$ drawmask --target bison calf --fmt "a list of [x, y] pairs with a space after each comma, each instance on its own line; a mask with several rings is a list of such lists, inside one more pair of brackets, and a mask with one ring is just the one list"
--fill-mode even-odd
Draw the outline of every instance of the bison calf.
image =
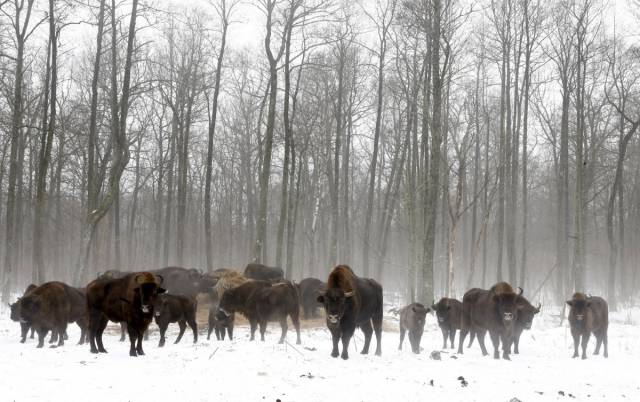
[[194, 343], [196, 343], [198, 336], [196, 319], [197, 301], [193, 298], [169, 294], [159, 295], [154, 308], [155, 321], [159, 328], [160, 332], [159, 348], [165, 345], [165, 334], [169, 324], [178, 322], [180, 332], [174, 343], [179, 343], [186, 329], [187, 323], [193, 331]]
[[418, 303], [413, 303], [403, 307], [400, 311], [400, 339], [399, 350], [402, 350], [402, 347], [406, 331], [409, 331], [409, 339], [413, 353], [419, 354], [420, 350], [420, 342], [424, 331], [425, 319], [426, 314], [431, 310]]
[[456, 332], [457, 330], [461, 329], [462, 315], [462, 303], [456, 299], [448, 298], [441, 298], [438, 303], [435, 303], [431, 308], [435, 311], [437, 320], [443, 336], [443, 349], [447, 349], [447, 337], [450, 341], [450, 348], [454, 349], [454, 343]]
[[575, 293], [572, 298], [566, 302], [570, 307], [568, 322], [569, 321], [574, 342], [574, 353], [573, 357], [579, 357], [578, 348], [581, 339], [582, 351], [582, 359], [586, 359], [586, 349], [591, 333], [595, 335], [597, 341], [594, 355], [598, 355], [601, 345], [604, 344], [604, 358], [608, 357], [608, 305], [606, 301], [600, 297], [594, 296], [586, 296], [582, 293]]
[[220, 313], [218, 306], [216, 306], [212, 308], [211, 307], [209, 312], [208, 321], [209, 328], [208, 329], [207, 340], [209, 340], [211, 333], [215, 331], [216, 339], [219, 340], [224, 340], [225, 336], [225, 333], [228, 333], [229, 339], [232, 340], [233, 338], [233, 332], [235, 317], [235, 313], [231, 313], [228, 315]]

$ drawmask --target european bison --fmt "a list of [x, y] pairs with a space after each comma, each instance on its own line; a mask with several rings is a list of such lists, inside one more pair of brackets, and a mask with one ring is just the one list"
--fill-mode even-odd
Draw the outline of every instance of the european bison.
[[331, 357], [337, 357], [339, 353], [338, 348], [338, 341], [342, 339], [342, 359], [348, 359], [348, 346], [356, 327], [360, 327], [365, 336], [365, 342], [361, 353], [367, 355], [373, 331], [375, 331], [377, 343], [375, 355], [381, 355], [381, 336], [383, 313], [383, 299], [382, 286], [373, 279], [357, 277], [347, 265], [339, 265], [333, 269], [328, 278], [326, 291], [321, 292], [317, 299], [325, 307], [327, 325], [332, 335], [333, 347]]
[[210, 308], [209, 312], [208, 321], [208, 329], [207, 340], [209, 340], [211, 333], [215, 331], [216, 339], [219, 340], [225, 340], [225, 333], [228, 333], [229, 339], [232, 340], [233, 338], [233, 332], [235, 317], [235, 313], [230, 313], [229, 315], [221, 314], [218, 306]]
[[48, 331], [57, 332], [58, 346], [64, 345], [64, 334], [66, 331], [67, 325], [71, 320], [71, 311], [72, 307], [69, 297], [71, 287], [61, 282], [48, 282], [34, 289], [19, 300], [19, 317], [20, 321], [29, 323], [36, 331], [38, 335], [38, 348], [42, 348], [44, 344], [44, 338]]
[[519, 342], [521, 335], [524, 330], [531, 330], [533, 320], [536, 314], [540, 313], [541, 303], [535, 308], [524, 296], [519, 296], [517, 301], [518, 309], [518, 315], [514, 331], [513, 343], [514, 347], [514, 353], [519, 355]]
[[180, 331], [178, 336], [174, 343], [179, 343], [186, 329], [187, 323], [193, 331], [194, 343], [197, 342], [198, 336], [196, 318], [197, 302], [195, 298], [169, 294], [162, 294], [157, 298], [154, 311], [155, 321], [160, 330], [160, 335], [159, 348], [165, 345], [165, 334], [169, 324], [177, 322], [179, 326]]
[[163, 278], [163, 286], [170, 294], [186, 296], [195, 298], [200, 293], [206, 293], [216, 282], [199, 270], [193, 268], [189, 269], [178, 267], [166, 267], [164, 268], [150, 271], [150, 272]]
[[282, 330], [279, 343], [283, 343], [288, 329], [287, 324], [287, 315], [290, 316], [296, 330], [297, 344], [301, 343], [300, 336], [299, 309], [297, 293], [295, 287], [289, 281], [275, 284], [265, 281], [256, 280], [247, 282], [237, 287], [225, 291], [220, 301], [217, 318], [223, 320], [229, 317], [236, 311], [241, 313], [249, 320], [251, 329], [251, 336], [250, 340], [254, 340], [254, 334], [258, 324], [260, 328], [261, 340], [264, 341], [267, 321], [279, 321]]
[[318, 317], [317, 311], [319, 307], [317, 299], [319, 292], [327, 286], [320, 279], [314, 278], [304, 278], [297, 285], [298, 289], [298, 293], [300, 300], [300, 304], [302, 305], [305, 319], [316, 318]]
[[502, 341], [503, 353], [503, 358], [509, 360], [510, 349], [513, 338], [514, 329], [518, 311], [517, 297], [522, 293], [522, 288], [517, 295], [511, 286], [503, 281], [493, 286], [489, 291], [476, 288], [470, 290], [463, 296], [462, 323], [458, 352], [462, 355], [464, 339], [469, 332], [476, 332], [483, 355], [488, 355], [483, 339], [488, 330], [494, 347], [494, 358], [500, 359], [499, 346]]
[[86, 292], [89, 320], [89, 335], [92, 353], [107, 353], [102, 343], [102, 335], [109, 320], [116, 322], [126, 322], [130, 341], [130, 356], [144, 355], [142, 344], [143, 335], [149, 324], [153, 319], [154, 305], [159, 294], [165, 293], [165, 289], [161, 288], [162, 277], [149, 272], [129, 273], [122, 278], [106, 280], [97, 279], [87, 285]]
[[447, 349], [447, 338], [449, 338], [450, 344], [450, 348], [453, 350], [456, 331], [461, 328], [462, 320], [462, 303], [456, 299], [450, 298], [442, 298], [430, 308], [435, 311], [437, 320], [443, 336], [443, 349]]
[[409, 339], [413, 353], [420, 354], [420, 342], [423, 334], [425, 322], [425, 316], [430, 310], [419, 303], [413, 303], [403, 307], [400, 311], [400, 339], [399, 350], [402, 350], [402, 347], [406, 331], [409, 331]]
[[[130, 271], [112, 270], [108, 270], [103, 272], [98, 273], [97, 278], [98, 279], [106, 280], [111, 279], [118, 279], [123, 277], [131, 273]], [[126, 339], [127, 328], [125, 322], [119, 322], [120, 326], [120, 342], [124, 342]]]
[[570, 307], [568, 322], [569, 321], [574, 342], [574, 353], [573, 358], [578, 357], [578, 348], [581, 337], [582, 353], [582, 359], [586, 359], [586, 349], [591, 333], [595, 335], [597, 341], [594, 355], [598, 355], [601, 345], [604, 344], [604, 357], [608, 358], [608, 304], [603, 298], [595, 296], [586, 296], [582, 293], [576, 293], [566, 302]]
[[[10, 310], [10, 316], [11, 320], [15, 321], [20, 323], [21, 331], [21, 343], [24, 343], [26, 340], [26, 336], [31, 328], [31, 333], [30, 338], [33, 339], [35, 330], [30, 323], [23, 318], [21, 319], [19, 298], [15, 303], [9, 304]], [[30, 284], [25, 290], [22, 297], [26, 296], [29, 293], [37, 287], [35, 284]]]
[[284, 273], [282, 269], [278, 267], [269, 267], [262, 264], [254, 263], [249, 263], [245, 268], [244, 272], [244, 276], [250, 279], [267, 281], [274, 282], [281, 281], [284, 277]]

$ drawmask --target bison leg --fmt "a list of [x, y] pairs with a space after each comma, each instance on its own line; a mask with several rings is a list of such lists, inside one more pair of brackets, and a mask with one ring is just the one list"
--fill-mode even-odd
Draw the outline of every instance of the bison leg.
[[[233, 333], [234, 325], [232, 321], [228, 326], [227, 328], [229, 339], [230, 340], [234, 339], [233, 338]], [[224, 328], [223, 329], [224, 331]]]
[[441, 330], [443, 338], [443, 347], [441, 348], [445, 349], [447, 348], [447, 344], [448, 332], [449, 332], [447, 328], [441, 327]]
[[[266, 330], [267, 325], [267, 321], [263, 319], [264, 320], [260, 320], [259, 324], [260, 328], [261, 341], [265, 341], [265, 337], [264, 337]], [[280, 343], [282, 343], [281, 341]]]
[[51, 332], [51, 336], [49, 340], [49, 344], [52, 344], [58, 342], [58, 332], [54, 327]]
[[188, 321], [188, 324], [190, 327], [192, 329], [194, 338], [193, 343], [197, 343], [198, 337], [198, 331], [197, 324], [195, 320], [195, 317], [191, 317]]
[[606, 358], [608, 358], [608, 339], [607, 328], [604, 329], [603, 337], [604, 351], [603, 356]]
[[138, 335], [137, 331], [130, 326], [127, 327], [130, 343], [130, 353], [129, 351], [130, 356], [135, 357], [138, 355], [136, 349], [136, 342]]
[[503, 349], [503, 359], [508, 360], [510, 360], [510, 354], [512, 339], [508, 338], [503, 335], [501, 335], [501, 341]]
[[[293, 324], [296, 331], [296, 344], [301, 344], [300, 329], [300, 323], [298, 315], [294, 312], [293, 314], [290, 314], [292, 321]], [[285, 318], [285, 323], [286, 321], [286, 316]]]
[[145, 330], [142, 330], [138, 332], [137, 342], [136, 349], [138, 356], [144, 355], [145, 354], [142, 347], [142, 341], [144, 337], [144, 334]]
[[498, 333], [490, 331], [490, 336], [492, 343], [494, 347], [494, 359], [498, 359], [500, 358], [499, 347], [499, 341], [500, 343], [499, 335]]
[[120, 342], [124, 342], [126, 339], [127, 326], [126, 322], [120, 322], [121, 333]]
[[342, 350], [341, 357], [343, 360], [347, 360], [349, 358], [348, 354], [348, 350], [349, 344], [354, 332], [355, 332], [355, 328], [347, 328], [343, 330], [342, 335]]
[[163, 347], [165, 344], [166, 339], [165, 337], [166, 331], [168, 327], [168, 323], [164, 322], [163, 322], [159, 324], [160, 338], [159, 342], [158, 347]]
[[101, 316], [97, 330], [97, 335], [96, 339], [98, 347], [98, 351], [102, 353], [107, 353], [106, 349], [104, 347], [103, 343], [102, 336], [106, 327], [108, 323], [108, 318], [105, 316]]
[[579, 356], [578, 347], [579, 349], [580, 338], [580, 334], [576, 331], [572, 331], [572, 334], [574, 342], [574, 353], [573, 358], [575, 358]]
[[458, 352], [456, 353], [460, 354], [463, 354], [463, 351], [464, 341], [469, 331], [466, 327], [463, 327], [460, 331], [459, 341]]
[[401, 324], [400, 327], [400, 341], [399, 345], [398, 350], [402, 350], [402, 347], [405, 336], [406, 330]]
[[38, 335], [38, 343], [37, 348], [42, 348], [44, 345], [44, 340], [46, 335], [48, 331], [45, 329], [39, 327], [39, 328], [36, 329], [36, 331]]
[[285, 343], [284, 342], [288, 329], [287, 321], [287, 317], [286, 315], [282, 318], [280, 319], [281, 333], [281, 338], [280, 336], [279, 344]]
[[78, 345], [83, 345], [85, 342], [87, 335], [87, 324], [85, 320], [86, 319], [81, 319], [75, 322], [77, 324], [81, 331], [80, 339], [78, 343]]
[[[224, 335], [223, 333], [221, 337], [221, 330], [220, 326], [215, 325], [215, 332], [216, 338], [218, 341], [222, 339], [223, 341], [224, 339]], [[222, 331], [224, 331], [224, 328], [222, 328]]]
[[92, 309], [90, 312], [89, 317], [88, 327], [90, 348], [91, 353], [98, 353], [98, 350], [96, 346], [96, 341], [95, 343], [96, 337], [97, 329], [99, 325], [100, 316], [100, 312]]
[[253, 341], [255, 338], [255, 332], [257, 328], [257, 321], [253, 320], [250, 320], [250, 330], [251, 334], [250, 337], [250, 341]]
[[33, 326], [29, 326], [29, 324], [27, 324], [27, 328], [31, 327], [30, 328], [31, 331], [30, 335], [30, 339], [34, 339], [35, 328]]
[[[211, 309], [209, 310], [208, 321], [208, 327], [207, 340], [210, 340], [210, 336], [213, 331], [215, 326], [214, 311], [215, 310]], [[216, 335], [217, 336], [218, 336], [217, 332]]]
[[521, 334], [521, 333], [519, 330], [515, 335], [513, 341], [514, 350], [514, 354], [519, 354], [519, 341]]
[[183, 336], [185, 332], [186, 328], [186, 321], [184, 320], [180, 320], [178, 321], [179, 329], [179, 334], [174, 343], [175, 344], [179, 343]]
[[603, 342], [603, 331], [601, 330], [599, 331], [594, 333], [596, 340], [596, 346], [594, 351], [594, 355], [598, 355], [602, 344]]
[[471, 330], [469, 338], [469, 342], [467, 346], [467, 348], [470, 348], [475, 340], [476, 334], [473, 330], [472, 332]]
[[482, 330], [480, 332], [474, 333], [477, 337], [483, 356], [487, 356], [488, 354], [485, 343], [486, 331]]
[[376, 349], [375, 353], [376, 357], [381, 355], [381, 344], [382, 322], [382, 311], [380, 310], [379, 314], [374, 315], [372, 319], [373, 329], [375, 333], [376, 337]]
[[[65, 338], [67, 325], [67, 321], [65, 318], [58, 326], [59, 339], [57, 347], [58, 346], [63, 346]], [[68, 335], [67, 338], [65, 339], [68, 339]]]
[[[364, 345], [362, 349], [361, 354], [368, 354], [370, 344], [373, 332], [372, 326], [370, 321], [366, 321], [368, 322], [362, 324], [360, 327], [365, 336]], [[411, 340], [411, 332], [410, 335], [409, 333]]]
[[[26, 338], [29, 331], [29, 324], [20, 322], [21, 330], [21, 339], [20, 343], [24, 343], [26, 342]], [[32, 330], [32, 334], [31, 338], [33, 338], [33, 328]]]
[[582, 340], [581, 344], [582, 348], [582, 358], [583, 360], [587, 358], [586, 351], [588, 343], [590, 336], [590, 332], [586, 331], [582, 335]]
[[332, 339], [332, 351], [331, 356], [335, 358], [338, 357], [339, 353], [338, 348], [338, 343], [340, 339], [340, 330], [338, 329], [331, 329]]
[[454, 349], [454, 344], [455, 340], [456, 330], [454, 329], [449, 329], [449, 333], [450, 347], [452, 349]]

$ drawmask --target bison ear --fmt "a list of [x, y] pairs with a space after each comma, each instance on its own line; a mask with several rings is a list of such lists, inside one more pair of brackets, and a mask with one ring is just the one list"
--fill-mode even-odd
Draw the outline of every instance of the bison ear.
[[352, 292], [354, 291], [348, 291], [350, 292], [345, 292], [344, 294], [346, 298], [348, 298], [352, 297], [354, 293]]
[[318, 303], [324, 303], [324, 294], [321, 293], [320, 295], [319, 293], [316, 299]]
[[535, 313], [535, 314], [539, 313], [541, 310], [541, 303], [540, 302], [536, 308]]
[[566, 303], [568, 305], [572, 307], [573, 307], [573, 300], [567, 300]]
[[166, 289], [159, 287], [157, 289], [157, 293], [160, 294], [166, 293], [167, 291]]

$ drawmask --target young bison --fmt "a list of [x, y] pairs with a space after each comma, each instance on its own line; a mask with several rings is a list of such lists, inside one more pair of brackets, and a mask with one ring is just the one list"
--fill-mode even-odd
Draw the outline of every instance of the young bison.
[[420, 354], [420, 342], [424, 331], [425, 317], [430, 310], [419, 303], [413, 303], [403, 307], [400, 311], [400, 339], [399, 350], [402, 350], [402, 347], [406, 331], [409, 331], [409, 339], [413, 353]]
[[162, 294], [158, 296], [154, 309], [155, 321], [160, 330], [160, 335], [159, 348], [165, 345], [165, 333], [170, 323], [178, 323], [180, 330], [179, 334], [174, 343], [179, 343], [184, 334], [188, 323], [193, 332], [194, 342], [196, 344], [198, 337], [196, 318], [197, 302], [194, 298], [168, 294]]
[[28, 323], [35, 328], [38, 335], [38, 348], [42, 348], [44, 344], [44, 338], [48, 331], [57, 332], [58, 336], [58, 346], [64, 345], [64, 334], [71, 317], [71, 304], [68, 295], [70, 287], [62, 282], [48, 282], [38, 287], [30, 292], [19, 300], [19, 321]]
[[439, 302], [433, 305], [431, 308], [436, 314], [437, 320], [443, 336], [443, 349], [447, 349], [447, 337], [450, 341], [450, 346], [453, 350], [456, 331], [461, 328], [462, 314], [462, 303], [456, 299], [448, 298], [441, 298]]
[[575, 293], [572, 298], [566, 302], [570, 307], [568, 322], [569, 321], [574, 342], [574, 358], [578, 357], [578, 347], [580, 343], [580, 339], [582, 336], [582, 359], [586, 359], [586, 349], [591, 333], [595, 335], [597, 341], [594, 355], [598, 355], [601, 345], [604, 344], [604, 357], [608, 358], [608, 306], [606, 301], [600, 297], [594, 296], [586, 296], [582, 293]]
[[233, 338], [233, 332], [235, 316], [235, 313], [230, 313], [228, 316], [224, 314], [220, 314], [218, 306], [209, 309], [208, 323], [209, 327], [208, 330], [207, 339], [209, 341], [211, 333], [215, 331], [216, 339], [219, 340], [225, 340], [225, 333], [228, 333], [229, 339], [232, 340]]

